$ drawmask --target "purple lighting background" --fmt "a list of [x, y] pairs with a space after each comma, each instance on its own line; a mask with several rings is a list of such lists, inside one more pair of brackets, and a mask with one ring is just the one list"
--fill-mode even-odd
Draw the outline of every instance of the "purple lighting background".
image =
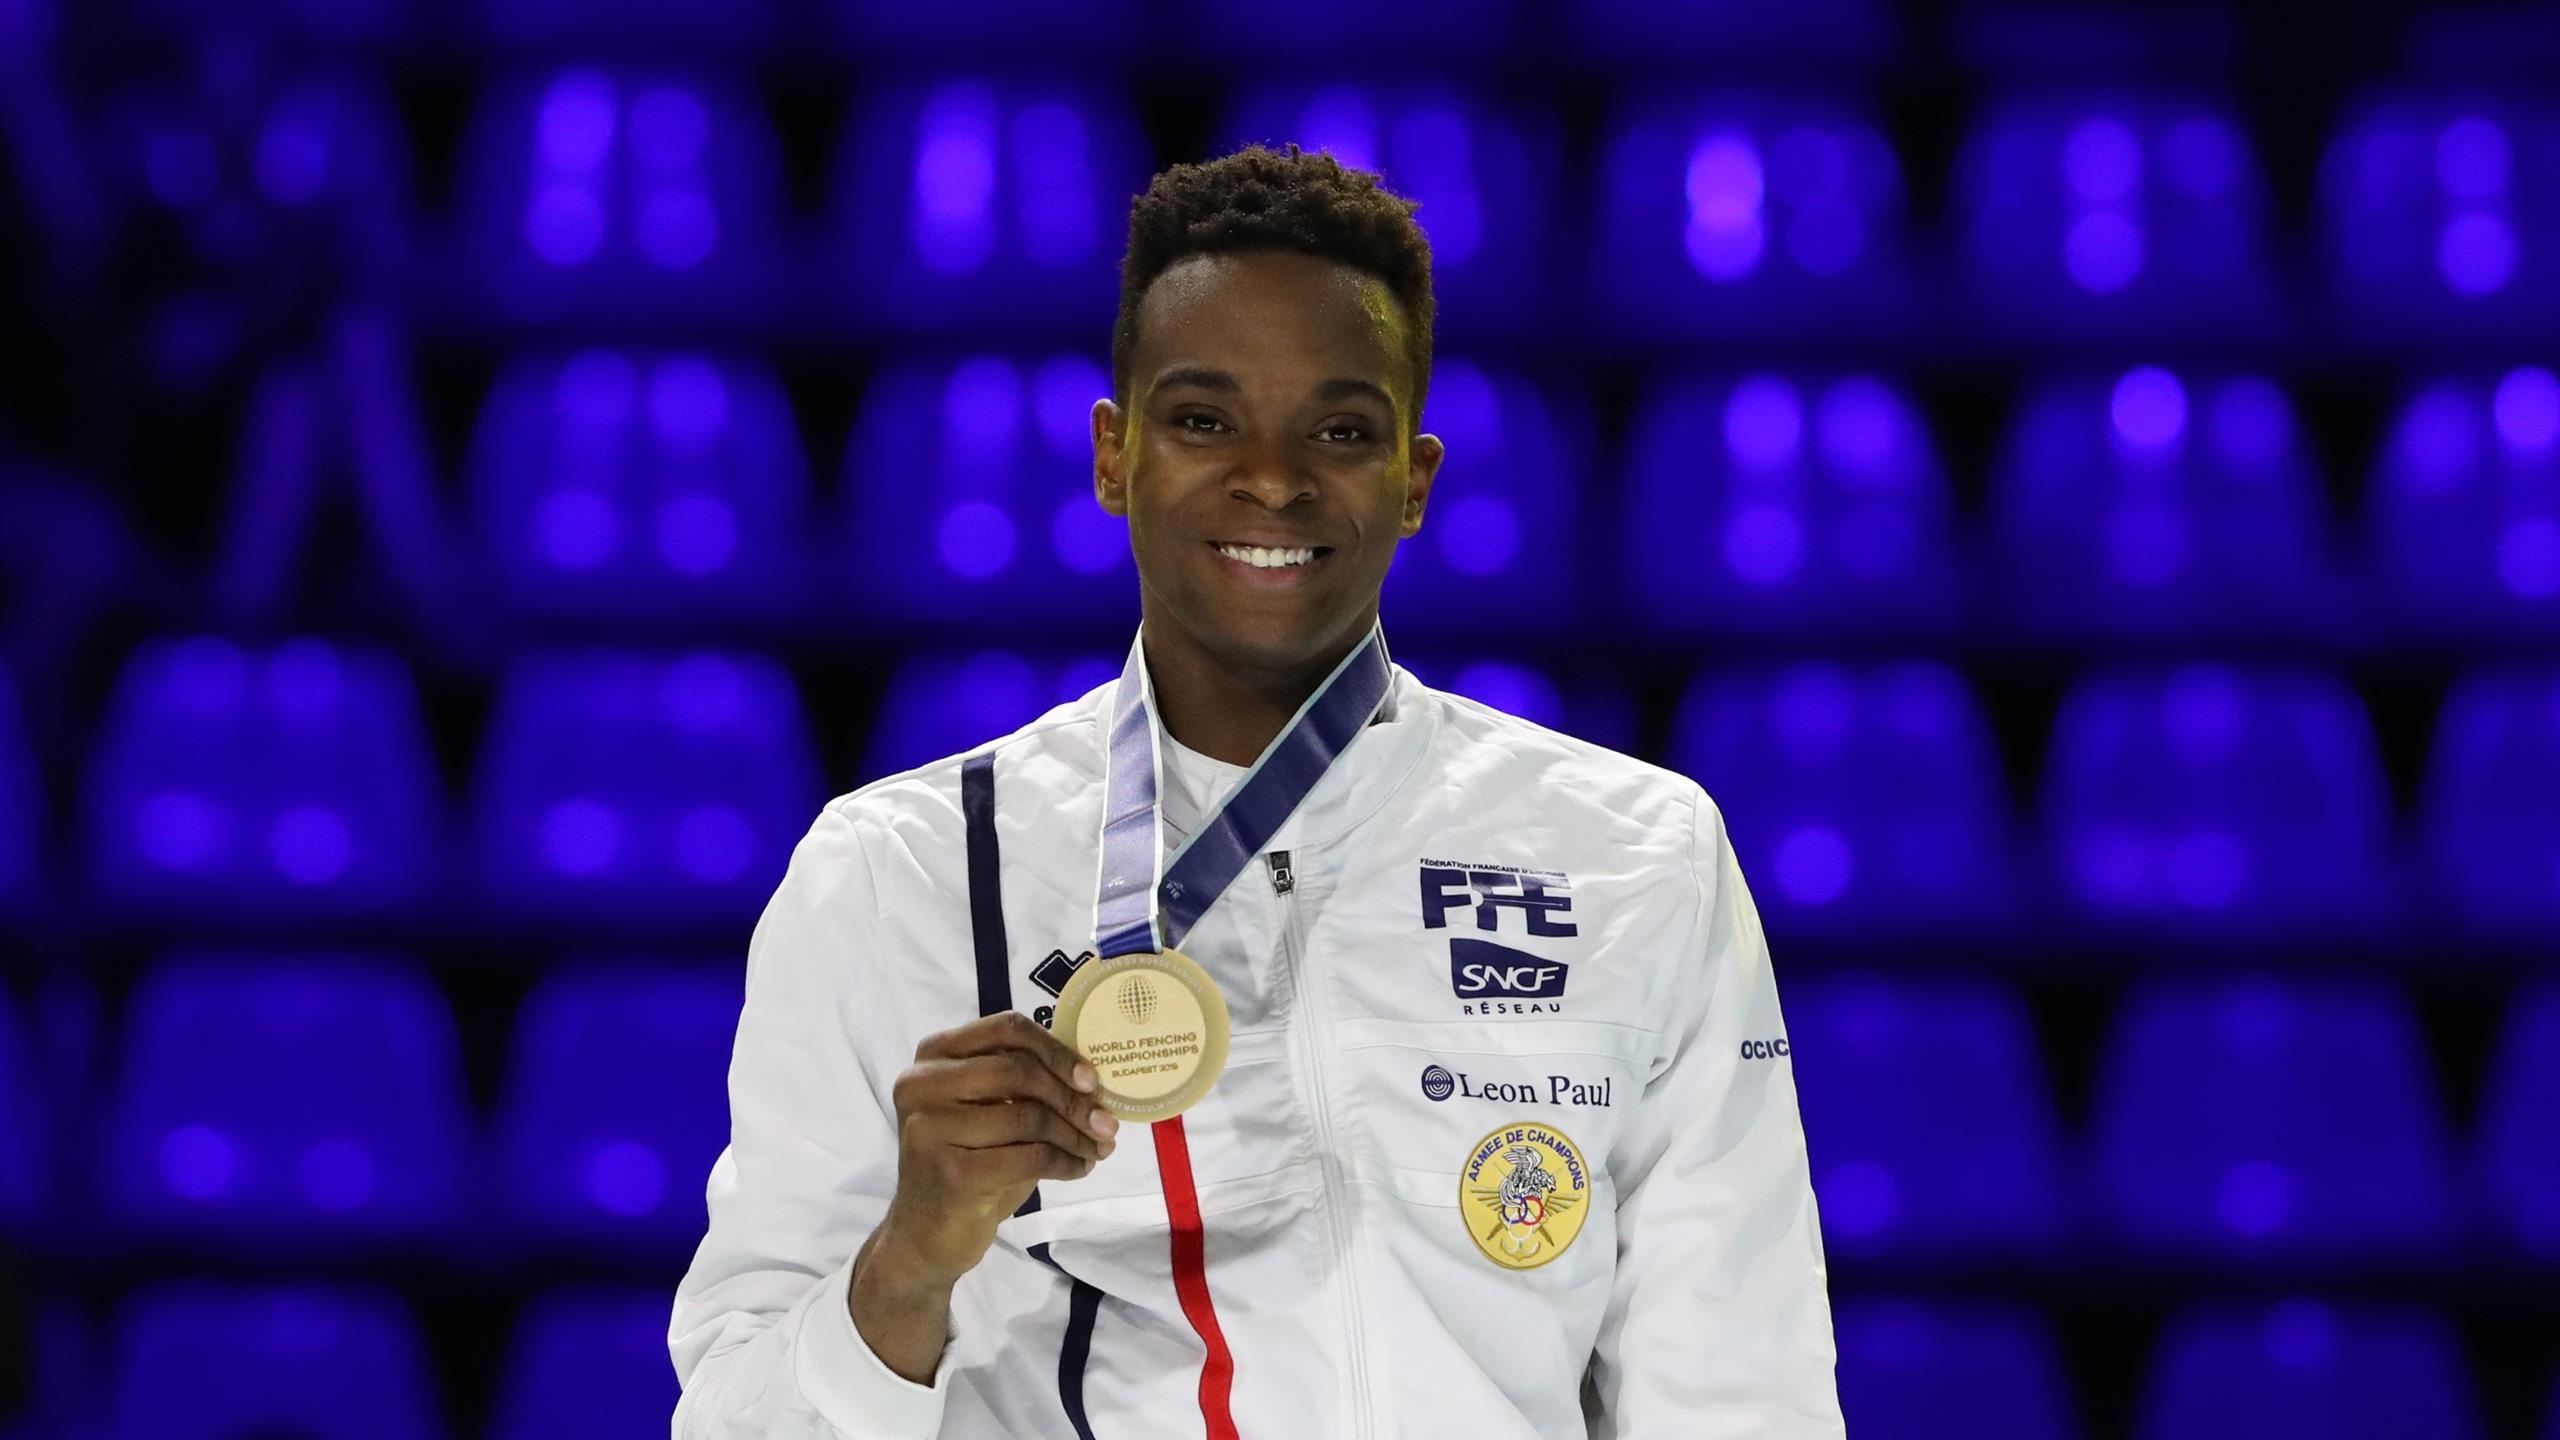
[[1421, 201], [1441, 310], [1425, 425], [1452, 456], [1384, 602], [1397, 658], [1434, 684], [1697, 777], [1723, 809], [1779, 965], [1855, 1435], [2560, 1437], [2560, 446], [2560, 10], [2505, 8], [1570, 0], [1105, 0], [1070, 8], [997, 0], [0, 0], [0, 1438], [661, 1435], [674, 1402], [667, 1306], [701, 1228], [749, 928], [827, 798], [1003, 733], [1115, 676], [1137, 609], [1125, 529], [1090, 501], [1087, 408], [1103, 394], [1127, 203], [1157, 169], [1257, 140], [1323, 147]]

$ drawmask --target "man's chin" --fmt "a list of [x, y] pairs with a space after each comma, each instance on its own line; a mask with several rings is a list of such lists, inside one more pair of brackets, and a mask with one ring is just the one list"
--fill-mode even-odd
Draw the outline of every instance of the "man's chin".
[[1297, 607], [1256, 613], [1242, 606], [1207, 617], [1194, 627], [1205, 648], [1218, 659], [1239, 669], [1275, 672], [1297, 671], [1322, 661], [1339, 658], [1339, 653], [1358, 641], [1351, 633], [1358, 618]]

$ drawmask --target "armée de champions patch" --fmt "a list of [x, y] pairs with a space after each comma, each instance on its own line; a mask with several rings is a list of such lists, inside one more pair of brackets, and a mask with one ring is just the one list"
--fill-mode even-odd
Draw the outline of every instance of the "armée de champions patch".
[[1537, 1123], [1518, 1123], [1495, 1128], [1472, 1147], [1460, 1174], [1459, 1209], [1470, 1239], [1487, 1258], [1508, 1269], [1527, 1271], [1552, 1261], [1574, 1242], [1586, 1216], [1592, 1178], [1580, 1149], [1557, 1128]]
[[[1573, 910], [1572, 884], [1567, 873], [1491, 863], [1423, 858], [1419, 863], [1419, 893], [1423, 928], [1428, 932], [1450, 928], [1453, 911], [1469, 914], [1478, 933], [1501, 933], [1507, 916], [1515, 919], [1524, 938], [1555, 940], [1578, 937], [1578, 923], [1566, 918]], [[1448, 940], [1451, 983], [1463, 1016], [1552, 1015], [1562, 1013], [1569, 968], [1562, 958], [1489, 939], [1453, 935]]]

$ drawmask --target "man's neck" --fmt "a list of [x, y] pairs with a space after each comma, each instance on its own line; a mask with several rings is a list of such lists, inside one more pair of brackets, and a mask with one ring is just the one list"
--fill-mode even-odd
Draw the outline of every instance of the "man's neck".
[[1207, 652], [1174, 626], [1147, 625], [1141, 630], [1158, 717], [1172, 737], [1190, 749], [1226, 763], [1249, 766], [1253, 764], [1339, 662], [1368, 636], [1369, 625], [1354, 626], [1343, 642], [1302, 666], [1271, 670], [1237, 666]]

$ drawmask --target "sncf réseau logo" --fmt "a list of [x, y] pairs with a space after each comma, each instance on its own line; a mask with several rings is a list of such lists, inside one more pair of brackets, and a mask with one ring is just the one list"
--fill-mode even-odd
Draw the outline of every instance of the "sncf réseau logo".
[[[1450, 928], [1454, 912], [1468, 912], [1478, 932], [1501, 933], [1507, 916], [1516, 921], [1524, 938], [1569, 938], [1578, 935], [1577, 925], [1563, 917], [1572, 911], [1570, 879], [1566, 874], [1485, 863], [1426, 859], [1420, 862], [1419, 887], [1423, 926], [1428, 931]], [[1453, 992], [1462, 1003], [1461, 1013], [1470, 1016], [1560, 1014], [1569, 971], [1563, 960], [1491, 940], [1453, 935], [1448, 941]]]

